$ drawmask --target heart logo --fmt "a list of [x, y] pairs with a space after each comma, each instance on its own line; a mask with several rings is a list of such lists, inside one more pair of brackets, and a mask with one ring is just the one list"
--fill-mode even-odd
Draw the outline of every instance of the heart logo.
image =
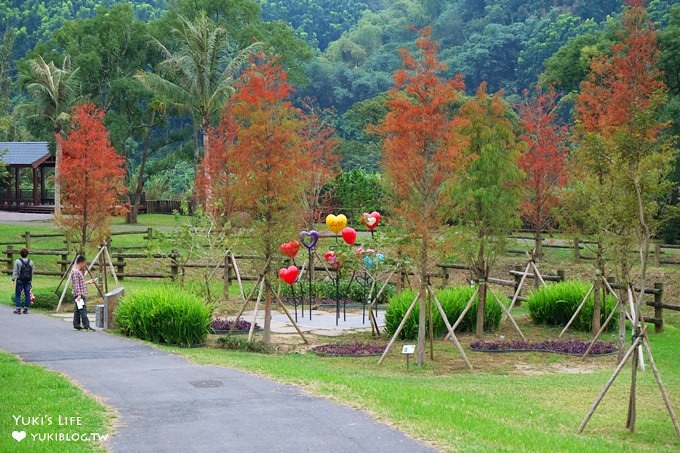
[[376, 211], [369, 213], [362, 213], [362, 222], [371, 232], [380, 224], [381, 220], [381, 214]]
[[287, 268], [281, 268], [279, 271], [279, 278], [286, 283], [290, 285], [294, 284], [296, 282], [299, 272], [298, 267], [292, 265]]
[[343, 214], [337, 215], [329, 214], [326, 218], [326, 224], [331, 231], [335, 234], [339, 234], [347, 225], [347, 217]]
[[319, 239], [319, 233], [315, 230], [308, 231], [302, 231], [299, 233], [301, 240], [302, 244], [309, 250], [313, 250], [316, 245]]
[[357, 233], [354, 229], [350, 227], [347, 227], [342, 230], [342, 237], [345, 242], [349, 245], [353, 245], [356, 241], [357, 237]]
[[20, 442], [24, 440], [26, 438], [27, 434], [25, 431], [13, 431], [12, 433], [12, 437], [18, 442]]
[[282, 254], [290, 258], [295, 258], [300, 248], [301, 243], [296, 240], [294, 240], [289, 242], [280, 244], [280, 250]]

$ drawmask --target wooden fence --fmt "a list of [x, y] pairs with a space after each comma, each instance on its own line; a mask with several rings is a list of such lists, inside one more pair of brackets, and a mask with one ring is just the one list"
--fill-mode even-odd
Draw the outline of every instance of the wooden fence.
[[146, 200], [145, 205], [144, 204], [146, 213], [150, 214], [154, 213], [159, 214], [171, 214], [181, 209], [181, 202], [174, 200]]

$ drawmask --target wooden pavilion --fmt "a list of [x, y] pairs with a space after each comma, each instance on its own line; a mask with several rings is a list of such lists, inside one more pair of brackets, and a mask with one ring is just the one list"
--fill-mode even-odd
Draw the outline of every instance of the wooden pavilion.
[[0, 181], [0, 209], [7, 210], [14, 210], [28, 212], [52, 212], [54, 208], [53, 192], [46, 189], [46, 178], [54, 176], [55, 158], [50, 152], [47, 142], [0, 142], [0, 160], [6, 167], [8, 175], [7, 181]]

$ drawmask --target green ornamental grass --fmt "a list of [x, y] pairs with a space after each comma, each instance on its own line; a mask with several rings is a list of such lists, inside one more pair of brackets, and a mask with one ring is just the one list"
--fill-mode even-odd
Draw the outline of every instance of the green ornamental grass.
[[209, 330], [212, 314], [212, 307], [206, 304], [194, 294], [172, 288], [155, 288], [134, 293], [123, 300], [116, 311], [116, 321], [124, 334], [157, 343], [179, 345], [189, 347], [205, 343]]
[[[552, 326], [566, 326], [592, 285], [581, 281], [567, 281], [545, 286], [532, 293], [526, 302], [526, 306], [534, 323]], [[590, 332], [592, 325], [592, 320], [594, 308], [594, 299], [592, 293], [572, 324], [574, 330], [586, 332]], [[608, 294], [601, 309], [601, 322], [602, 325], [616, 305], [616, 299]], [[618, 313], [615, 313], [613, 318], [608, 325], [608, 330], [614, 330], [618, 324]]]
[[[441, 290], [436, 293], [451, 325], [453, 325], [463, 311], [467, 303], [474, 293], [474, 288], [463, 286], [459, 286]], [[393, 335], [416, 295], [415, 291], [408, 289], [398, 294], [391, 299], [385, 315], [386, 330], [388, 334]], [[489, 331], [497, 329], [500, 323], [502, 311], [489, 291], [487, 298], [487, 303], [485, 309], [485, 329]], [[417, 338], [419, 308], [417, 304], [407, 320], [399, 337], [404, 340]], [[476, 316], [478, 297], [476, 297], [472, 305], [456, 330], [461, 331], [472, 331], [476, 325]], [[447, 332], [446, 326], [433, 300], [433, 328], [435, 337], [443, 337]], [[506, 296], [497, 294], [502, 303], [508, 306], [509, 302]]]

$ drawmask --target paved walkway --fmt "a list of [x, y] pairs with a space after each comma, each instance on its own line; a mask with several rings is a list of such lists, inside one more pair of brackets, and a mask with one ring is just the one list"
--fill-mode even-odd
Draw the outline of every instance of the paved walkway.
[[10, 211], [0, 211], [0, 223], [21, 223], [44, 222], [50, 222], [53, 218], [53, 214], [40, 214], [22, 213]]
[[[296, 387], [278, 384], [266, 379], [227, 368], [191, 364], [182, 357], [166, 353], [133, 340], [122, 338], [99, 331], [95, 333], [75, 333], [69, 323], [41, 314], [13, 315], [11, 307], [2, 305], [0, 309], [0, 348], [17, 355], [27, 362], [37, 363], [69, 376], [87, 390], [115, 408], [119, 414], [117, 431], [107, 443], [113, 452], [200, 452], [208, 451], [267, 452], [387, 452], [392, 453], [433, 451], [422, 444], [389, 427], [370, 418], [366, 413], [308, 395]], [[74, 339], [87, 335], [88, 341], [74, 348]]]

